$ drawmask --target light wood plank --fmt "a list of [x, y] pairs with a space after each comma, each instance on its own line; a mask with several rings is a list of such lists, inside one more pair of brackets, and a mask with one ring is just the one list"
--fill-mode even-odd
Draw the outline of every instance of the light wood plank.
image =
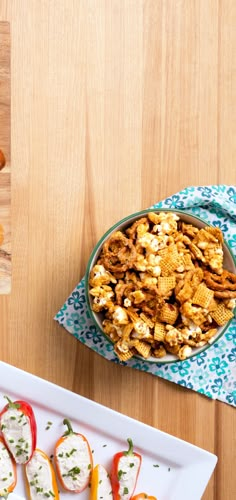
[[10, 88], [10, 25], [6, 22], [2, 22], [0, 25], [0, 149], [2, 150], [6, 160], [6, 164], [4, 168], [0, 173], [0, 224], [2, 225], [4, 234], [4, 239], [0, 249], [0, 294], [9, 294], [11, 289], [11, 218], [10, 214], [11, 196], [11, 192], [10, 188], [11, 184], [10, 165], [10, 115], [11, 111], [10, 107], [11, 103]]

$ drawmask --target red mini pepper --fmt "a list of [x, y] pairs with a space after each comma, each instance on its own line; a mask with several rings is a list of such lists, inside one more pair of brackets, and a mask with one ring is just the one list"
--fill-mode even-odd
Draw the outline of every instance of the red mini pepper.
[[93, 467], [93, 462], [92, 453], [88, 441], [82, 434], [76, 433], [73, 430], [70, 421], [67, 419], [63, 419], [63, 424], [67, 426], [68, 430], [64, 434], [56, 443], [54, 457], [58, 477], [63, 488], [67, 491], [78, 493], [82, 492], [89, 484]]
[[113, 500], [127, 500], [131, 499], [135, 489], [141, 465], [142, 461], [141, 455], [133, 451], [133, 443], [131, 439], [127, 439], [128, 444], [129, 446], [128, 451], [123, 451], [118, 453], [114, 455], [112, 465], [111, 476], [111, 480], [113, 496]]
[[0, 414], [0, 426], [5, 444], [16, 462], [20, 464], [26, 464], [31, 458], [36, 447], [37, 433], [37, 429], [36, 422], [33, 410], [29, 403], [19, 400], [12, 402], [6, 395], [5, 397], [8, 401]]
[[[2, 484], [4, 485], [2, 489], [0, 489], [0, 497], [2, 497], [7, 498], [8, 494], [12, 492], [14, 489], [16, 485], [17, 479], [16, 464], [7, 448], [6, 449], [5, 443], [2, 437], [0, 437], [0, 475]], [[9, 469], [7, 472], [6, 469], [6, 461], [9, 461]]]

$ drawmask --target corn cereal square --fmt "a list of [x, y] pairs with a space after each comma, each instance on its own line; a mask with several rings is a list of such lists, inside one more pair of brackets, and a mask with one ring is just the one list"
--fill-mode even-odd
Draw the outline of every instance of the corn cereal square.
[[220, 303], [217, 308], [217, 309], [211, 312], [211, 315], [218, 325], [222, 326], [226, 323], [232, 318], [234, 317], [234, 315], [232, 311], [225, 307], [226, 306], [222, 303]]
[[201, 283], [198, 287], [193, 296], [192, 301], [193, 303], [198, 305], [202, 307], [207, 309], [212, 300], [214, 296], [214, 291], [210, 290], [204, 283]]
[[126, 352], [121, 352], [115, 345], [114, 349], [119, 359], [119, 360], [124, 362], [127, 361], [133, 357], [135, 352], [133, 351], [135, 350], [131, 349]]
[[164, 276], [158, 278], [158, 289], [161, 295], [164, 296], [168, 294], [169, 292], [170, 291], [175, 288], [176, 283], [176, 279], [175, 276], [168, 276], [164, 277]]
[[177, 319], [179, 314], [179, 310], [178, 310], [177, 306], [174, 305], [169, 303], [165, 303], [162, 307], [159, 314], [159, 319], [165, 323], [167, 323], [171, 325], [173, 325]]
[[157, 322], [155, 323], [154, 332], [154, 338], [155, 340], [160, 342], [164, 340], [166, 331], [165, 330], [165, 325], [162, 323]]
[[145, 358], [148, 358], [150, 354], [151, 349], [151, 345], [143, 341], [139, 341], [138, 344], [135, 345], [135, 348], [139, 354]]

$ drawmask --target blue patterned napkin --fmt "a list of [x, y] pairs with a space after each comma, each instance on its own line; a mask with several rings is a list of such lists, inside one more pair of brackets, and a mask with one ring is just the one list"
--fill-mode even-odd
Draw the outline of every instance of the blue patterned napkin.
[[[85, 298], [84, 279], [81, 280], [54, 319], [83, 343], [110, 361], [147, 372], [201, 393], [211, 398], [220, 400], [236, 407], [236, 319], [233, 320], [224, 335], [213, 345], [208, 349], [189, 359], [166, 365], [158, 363], [150, 363], [134, 358], [122, 364], [114, 354], [112, 345], [96, 328], [89, 315]], [[236, 258], [236, 187], [221, 185], [212, 185], [214, 186], [189, 187], [170, 197], [161, 202], [155, 204], [152, 208], [166, 208], [181, 209], [200, 217], [212, 225], [221, 229]]]

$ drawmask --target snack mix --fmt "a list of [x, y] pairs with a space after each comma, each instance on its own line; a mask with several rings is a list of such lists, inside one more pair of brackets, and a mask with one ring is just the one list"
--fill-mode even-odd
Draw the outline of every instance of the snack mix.
[[93, 298], [92, 309], [97, 313], [102, 313], [104, 317], [102, 322], [104, 331], [114, 344], [114, 349], [120, 361], [127, 361], [135, 355], [140, 355], [146, 359], [150, 357], [163, 358], [169, 353], [176, 355], [182, 361], [194, 353], [194, 349], [213, 341], [219, 327], [224, 325], [232, 318], [236, 300], [236, 275], [223, 268], [223, 237], [220, 229], [208, 226], [200, 229], [180, 220], [177, 214], [170, 212], [150, 213], [139, 219], [123, 231], [115, 231], [104, 244], [99, 257], [90, 274], [89, 284], [91, 288], [89, 292]]

